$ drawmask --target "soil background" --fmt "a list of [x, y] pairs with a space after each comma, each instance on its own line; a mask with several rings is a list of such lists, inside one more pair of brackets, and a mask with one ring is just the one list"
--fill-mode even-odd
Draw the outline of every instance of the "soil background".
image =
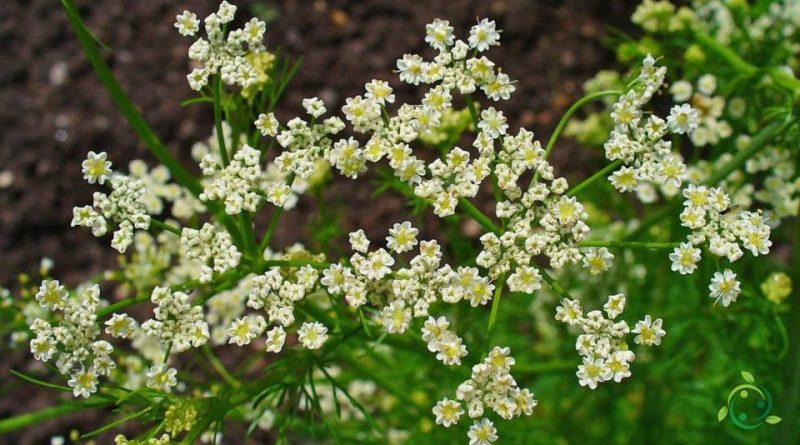
[[[396, 59], [411, 51], [431, 55], [423, 40], [425, 24], [437, 17], [449, 19], [458, 36], [465, 36], [478, 17], [494, 18], [502, 32], [502, 45], [488, 54], [518, 85], [511, 101], [500, 105], [513, 127], [525, 126], [545, 141], [563, 110], [581, 95], [581, 84], [600, 69], [613, 67], [614, 56], [602, 43], [611, 28], [629, 29], [628, 21], [637, 1], [631, 0], [425, 0], [399, 1], [284, 0], [266, 2], [238, 1], [237, 19], [255, 15], [268, 19], [267, 47], [304, 60], [303, 66], [289, 87], [279, 113], [299, 112], [302, 97], [320, 96], [331, 110], [339, 110], [345, 98], [362, 93], [365, 83], [374, 78], [389, 80], [401, 99], [414, 97], [392, 72]], [[95, 239], [88, 230], [69, 227], [73, 206], [89, 203], [94, 187], [83, 182], [79, 166], [89, 150], [107, 151], [116, 168], [124, 169], [132, 158], [143, 158], [153, 165], [153, 160], [109, 98], [84, 57], [57, 0], [0, 0], [0, 134], [0, 287], [14, 287], [18, 273], [36, 271], [42, 256], [55, 260], [54, 276], [72, 285], [114, 265], [116, 256], [107, 239]], [[186, 8], [203, 17], [217, 8], [217, 1], [181, 0], [76, 0], [90, 29], [113, 51], [106, 58], [125, 90], [166, 146], [188, 165], [192, 143], [209, 137], [214, 117], [208, 106], [181, 107], [180, 102], [192, 96], [184, 75], [190, 70], [186, 52], [193, 40], [181, 37], [173, 27], [174, 17]], [[360, 226], [381, 237], [392, 222], [403, 221], [408, 212], [401, 198], [372, 201], [369, 187], [338, 176], [325, 195], [348, 204], [340, 222], [347, 230]], [[0, 418], [54, 404], [54, 393], [9, 382], [7, 370], [25, 364], [27, 357], [13, 353], [0, 363]], [[0, 441], [22, 445], [48, 443], [53, 434], [66, 434], [74, 425], [96, 425], [99, 414], [87, 412], [17, 433]], [[551, 159], [560, 173], [570, 178], [594, 168], [600, 157], [564, 139]], [[280, 245], [304, 240], [303, 225], [313, 209], [302, 204], [288, 215], [275, 237]]]

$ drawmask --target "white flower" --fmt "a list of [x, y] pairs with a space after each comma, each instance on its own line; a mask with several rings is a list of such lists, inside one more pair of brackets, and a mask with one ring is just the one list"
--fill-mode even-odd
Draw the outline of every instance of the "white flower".
[[146, 374], [147, 378], [147, 387], [156, 390], [166, 392], [170, 392], [173, 387], [177, 385], [177, 380], [176, 378], [177, 370], [173, 368], [169, 368], [166, 364], [161, 364], [159, 365], [155, 365], [150, 368]]
[[699, 121], [697, 110], [696, 110], [688, 104], [684, 104], [679, 106], [677, 105], [671, 108], [669, 117], [667, 119], [667, 124], [672, 131], [677, 134], [690, 134], [698, 127]]
[[452, 45], [454, 42], [453, 28], [447, 20], [434, 19], [434, 21], [426, 25], [426, 34], [425, 41], [432, 47], [441, 51]]
[[266, 349], [269, 352], [279, 353], [282, 349], [285, 343], [286, 333], [283, 327], [279, 325], [274, 327], [267, 332]]
[[701, 258], [701, 250], [688, 243], [682, 243], [669, 254], [669, 258], [672, 262], [671, 269], [684, 275], [693, 273], [697, 269], [697, 264]]
[[690, 99], [692, 95], [693, 89], [691, 83], [685, 80], [679, 80], [673, 84], [670, 88], [670, 92], [673, 96], [673, 100], [677, 102], [684, 102]]
[[42, 307], [52, 310], [59, 309], [64, 309], [68, 295], [68, 292], [65, 287], [60, 284], [58, 280], [43, 280], [36, 295], [36, 299]]
[[448, 399], [446, 396], [445, 398], [437, 402], [432, 411], [436, 418], [436, 424], [448, 427], [457, 423], [460, 417], [464, 412], [459, 402]]
[[93, 368], [86, 370], [81, 370], [73, 374], [68, 381], [68, 385], [73, 388], [73, 397], [81, 397], [88, 398], [93, 393], [97, 391], [97, 382], [98, 384], [97, 376]]
[[393, 94], [393, 90], [386, 81], [380, 80], [373, 80], [365, 84], [366, 94], [365, 92], [365, 97], [383, 105], [390, 103], [394, 103], [395, 99], [395, 95]]
[[605, 311], [610, 319], [614, 319], [622, 313], [624, 309], [626, 303], [626, 299], [624, 294], [616, 294], [608, 297], [608, 301], [603, 307]]
[[182, 36], [194, 36], [199, 29], [199, 21], [196, 16], [197, 15], [187, 10], [183, 10], [182, 14], [176, 16], [176, 21], [174, 25]]
[[327, 111], [323, 101], [316, 97], [308, 98], [302, 100], [302, 105], [308, 114], [314, 118], [318, 118], [323, 115]]
[[734, 273], [729, 269], [725, 269], [722, 273], [716, 272], [712, 278], [709, 288], [711, 292], [710, 297], [715, 299], [715, 304], [721, 300], [723, 306], [726, 307], [730, 305], [730, 303], [736, 301], [741, 291], [739, 282], [735, 273]]
[[105, 332], [116, 338], [128, 338], [133, 333], [136, 326], [136, 322], [126, 314], [114, 313], [110, 319], [105, 322], [106, 327]]
[[584, 255], [583, 260], [583, 267], [589, 270], [592, 275], [597, 275], [611, 268], [614, 257], [607, 248], [603, 247], [598, 249], [594, 248], [589, 249]]
[[662, 328], [663, 321], [659, 318], [655, 320], [652, 320], [650, 315], [646, 315], [644, 320], [638, 321], [635, 327], [631, 332], [638, 334], [634, 339], [635, 343], [646, 345], [646, 346], [659, 345], [661, 341], [661, 339], [666, 333]]
[[506, 120], [502, 112], [497, 110], [493, 107], [489, 107], [489, 108], [481, 112], [481, 119], [478, 125], [479, 129], [486, 133], [490, 138], [495, 139], [505, 134], [508, 127]]
[[507, 283], [511, 292], [517, 292], [532, 293], [536, 290], [541, 289], [541, 280], [542, 278], [539, 272], [536, 268], [529, 266], [520, 266], [515, 269], [513, 274], [509, 276]]
[[611, 370], [607, 368], [602, 360], [598, 359], [594, 360], [588, 359], [584, 359], [584, 363], [579, 366], [576, 375], [578, 377], [580, 386], [587, 386], [591, 389], [596, 389], [597, 385], [612, 378], [612, 374]]
[[491, 46], [498, 45], [500, 36], [499, 31], [496, 30], [496, 22], [484, 18], [477, 24], [472, 27], [470, 31], [470, 35], [468, 40], [470, 48], [476, 49], [480, 52], [487, 50]]
[[262, 113], [258, 117], [255, 123], [256, 128], [260, 131], [262, 135], [267, 136], [275, 137], [277, 135], [279, 128], [279, 123], [273, 113], [266, 114]]
[[491, 420], [484, 418], [479, 421], [475, 421], [468, 431], [469, 445], [490, 445], [498, 439], [496, 428]]
[[111, 169], [112, 163], [107, 160], [107, 153], [103, 152], [97, 153], [90, 151], [87, 156], [87, 159], [82, 162], [82, 171], [87, 182], [91, 184], [97, 183], [104, 184], [107, 179], [109, 179], [112, 172]]
[[349, 241], [352, 249], [357, 252], [366, 253], [368, 250], [370, 242], [364, 232], [362, 228], [356, 231], [349, 234]]
[[418, 229], [412, 227], [410, 222], [406, 221], [401, 224], [395, 223], [393, 227], [389, 230], [390, 236], [387, 237], [387, 247], [397, 253], [403, 253], [411, 250], [418, 243], [416, 237], [418, 233]]
[[262, 316], [245, 316], [234, 321], [229, 328], [227, 332], [230, 344], [235, 344], [238, 346], [242, 346], [249, 343], [259, 335], [262, 333], [266, 326], [266, 322]]
[[300, 329], [298, 331], [298, 339], [303, 346], [309, 349], [319, 349], [324, 344], [328, 337], [327, 334], [327, 329], [322, 323], [316, 322], [304, 322]]
[[717, 81], [715, 76], [711, 74], [705, 74], [698, 79], [697, 86], [698, 91], [707, 96], [711, 96], [715, 91], [717, 87]]

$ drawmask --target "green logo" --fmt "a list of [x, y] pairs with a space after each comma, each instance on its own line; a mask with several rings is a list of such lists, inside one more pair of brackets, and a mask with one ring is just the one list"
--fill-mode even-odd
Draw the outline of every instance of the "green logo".
[[722, 422], [727, 416], [735, 426], [748, 430], [757, 428], [764, 423], [773, 424], [778, 424], [782, 420], [779, 416], [770, 415], [773, 407], [772, 397], [767, 389], [756, 384], [753, 374], [742, 370], [741, 375], [746, 383], [737, 386], [730, 391], [727, 401], [727, 405], [720, 408], [718, 412], [718, 421]]

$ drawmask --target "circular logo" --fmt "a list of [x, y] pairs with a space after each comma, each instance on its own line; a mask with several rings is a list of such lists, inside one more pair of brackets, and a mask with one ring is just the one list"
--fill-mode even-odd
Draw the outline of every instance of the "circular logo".
[[737, 386], [730, 391], [726, 405], [719, 409], [718, 418], [720, 422], [728, 417], [734, 425], [742, 429], [752, 430], [759, 427], [764, 423], [775, 424], [781, 421], [781, 417], [770, 415], [773, 407], [773, 401], [771, 395], [767, 389], [755, 383], [755, 379], [749, 372], [743, 371], [741, 374], [746, 383]]

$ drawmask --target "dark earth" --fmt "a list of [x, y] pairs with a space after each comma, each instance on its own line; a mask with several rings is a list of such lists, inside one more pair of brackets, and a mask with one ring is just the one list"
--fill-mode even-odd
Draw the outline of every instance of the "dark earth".
[[[268, 19], [267, 46], [305, 61], [287, 92], [278, 115], [297, 112], [302, 97], [320, 96], [332, 111], [340, 108], [346, 98], [363, 92], [364, 83], [374, 78], [386, 79], [397, 89], [401, 99], [413, 97], [392, 72], [397, 58], [408, 52], [426, 52], [423, 27], [436, 17], [449, 19], [458, 36], [465, 36], [478, 17], [494, 18], [502, 31], [502, 45], [487, 55], [519, 83], [511, 101], [500, 105], [513, 127], [525, 126], [545, 141], [564, 109], [581, 95], [581, 84], [599, 70], [614, 66], [614, 55], [602, 43], [612, 27], [625, 30], [636, 1], [477, 0], [369, 1], [286, 0], [269, 2], [238, 1], [238, 19], [255, 15]], [[55, 260], [54, 276], [72, 285], [114, 265], [116, 256], [107, 239], [95, 239], [88, 230], [69, 227], [73, 206], [89, 203], [94, 187], [83, 182], [80, 165], [89, 150], [107, 151], [116, 168], [125, 168], [132, 158], [154, 161], [111, 101], [83, 55], [57, 0], [6, 0], [0, 2], [0, 110], [0, 287], [14, 287], [19, 272], [35, 272], [42, 256]], [[192, 95], [184, 76], [190, 69], [186, 53], [192, 39], [181, 37], [173, 27], [175, 16], [186, 8], [203, 17], [217, 8], [217, 1], [107, 0], [78, 2], [82, 16], [98, 38], [114, 51], [106, 56], [120, 83], [166, 146], [180, 159], [189, 163], [191, 143], [208, 138], [214, 121], [210, 107], [179, 105]], [[326, 199], [346, 203], [339, 225], [346, 231], [362, 226], [375, 237], [384, 236], [387, 226], [407, 218], [408, 211], [400, 197], [371, 200], [371, 188], [339, 177], [326, 192]], [[4, 379], [0, 387], [0, 418], [54, 404], [57, 396], [51, 391], [31, 390], [32, 385]], [[53, 434], [66, 434], [75, 425], [97, 425], [103, 413], [85, 412], [25, 430], [0, 441], [22, 445], [48, 443]], [[569, 178], [590, 170], [600, 158], [565, 139], [551, 157], [558, 170]], [[280, 246], [308, 238], [304, 225], [313, 209], [303, 201], [297, 209], [287, 214], [275, 237]], [[29, 357], [14, 353], [0, 365], [0, 375], [8, 376], [8, 367], [23, 366]]]

